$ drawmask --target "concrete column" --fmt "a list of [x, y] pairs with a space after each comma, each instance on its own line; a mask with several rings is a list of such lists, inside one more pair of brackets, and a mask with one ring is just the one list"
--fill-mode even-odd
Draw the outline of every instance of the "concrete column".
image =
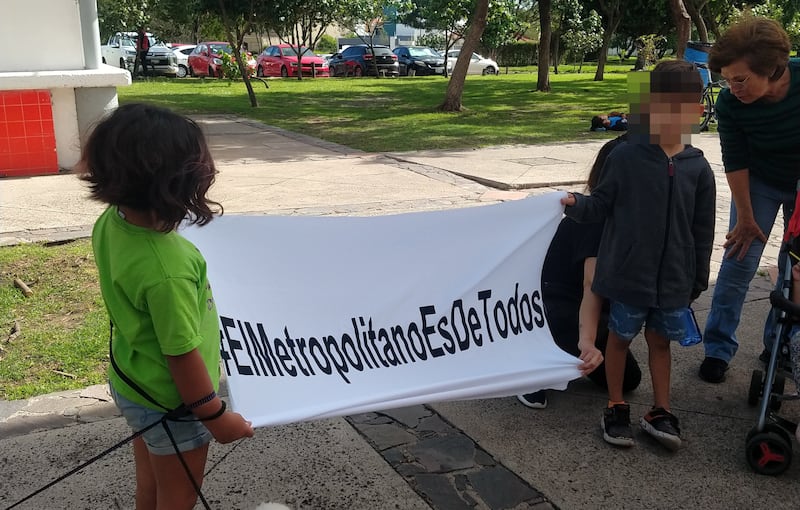
[[79, 88], [75, 89], [75, 102], [77, 114], [77, 126], [81, 144], [85, 143], [94, 126], [100, 120], [118, 106], [117, 91], [115, 87], [93, 87], [91, 88]]
[[53, 117], [55, 132], [57, 157], [59, 167], [63, 169], [70, 169], [79, 161], [81, 149], [74, 89], [70, 88], [51, 88]]
[[82, 38], [85, 67], [88, 69], [100, 69], [101, 61], [99, 25], [96, 0], [79, 0], [80, 21]]

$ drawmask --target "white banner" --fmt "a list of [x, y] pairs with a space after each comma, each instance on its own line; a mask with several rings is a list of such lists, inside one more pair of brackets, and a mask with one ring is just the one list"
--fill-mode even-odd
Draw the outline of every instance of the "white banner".
[[544, 257], [562, 214], [559, 192], [533, 198], [473, 208], [373, 217], [317, 217], [221, 216], [206, 226], [186, 228], [182, 233], [204, 253], [221, 321], [221, 350], [233, 408], [258, 426], [352, 414], [437, 401], [507, 396], [545, 388], [565, 389], [567, 382], [580, 376], [577, 359], [559, 349], [552, 340], [543, 312], [540, 279]]

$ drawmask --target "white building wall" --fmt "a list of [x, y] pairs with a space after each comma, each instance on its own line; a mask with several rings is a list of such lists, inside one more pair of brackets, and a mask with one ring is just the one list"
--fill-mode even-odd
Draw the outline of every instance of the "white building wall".
[[83, 48], [78, 0], [1, 0], [2, 13], [0, 17], [0, 46], [2, 53], [0, 60], [0, 71], [69, 70], [84, 69]]

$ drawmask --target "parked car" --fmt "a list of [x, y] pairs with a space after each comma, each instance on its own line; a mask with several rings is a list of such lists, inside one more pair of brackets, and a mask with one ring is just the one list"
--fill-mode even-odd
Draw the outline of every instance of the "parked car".
[[389, 76], [399, 76], [399, 66], [397, 57], [388, 46], [377, 45], [373, 47], [375, 52], [375, 57], [367, 45], [355, 45], [347, 48], [340, 53], [335, 54], [329, 61], [331, 76], [352, 76], [375, 75], [377, 66], [377, 72]]
[[[188, 56], [188, 69], [191, 76], [223, 77], [221, 54], [225, 53], [229, 55], [233, 55], [233, 51], [227, 42], [212, 41], [210, 42], [200, 42]], [[251, 75], [255, 72], [256, 65], [256, 61], [249, 52], [244, 52], [248, 57], [247, 67]]]
[[[126, 69], [132, 73], [137, 54], [136, 50], [138, 37], [138, 32], [117, 32], [110, 36], [106, 44], [101, 46], [101, 53], [102, 63]], [[176, 60], [171, 50], [150, 33], [146, 33], [151, 45], [147, 54], [148, 74], [175, 76], [178, 71]]]
[[[499, 74], [499, 65], [493, 60], [485, 58], [476, 53], [473, 52], [469, 65], [467, 74], [495, 75]], [[447, 52], [448, 60], [452, 62], [453, 68], [461, 50], [451, 50]]]
[[189, 73], [188, 60], [188, 56], [194, 49], [197, 45], [189, 44], [178, 44], [172, 46], [172, 51], [176, 58], [176, 62], [178, 67], [177, 72], [177, 77], [180, 78], [186, 77]]
[[[297, 77], [298, 66], [297, 53], [290, 44], [280, 44], [267, 47], [257, 58], [257, 76], [261, 77], [266, 76]], [[329, 77], [329, 68], [327, 62], [307, 48], [301, 46], [301, 71], [303, 76]]]
[[452, 66], [450, 61], [446, 59], [443, 55], [430, 47], [418, 46], [399, 46], [393, 49], [393, 53], [398, 56], [399, 73], [404, 76], [425, 75], [444, 74], [446, 64], [449, 73]]

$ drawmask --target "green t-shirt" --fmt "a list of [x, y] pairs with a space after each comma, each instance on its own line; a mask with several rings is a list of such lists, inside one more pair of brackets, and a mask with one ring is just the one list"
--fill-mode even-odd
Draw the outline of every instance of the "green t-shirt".
[[[215, 390], [218, 386], [220, 374], [219, 321], [207, 276], [205, 260], [197, 248], [176, 232], [164, 233], [132, 225], [119, 216], [117, 206], [110, 206], [98, 219], [93, 228], [92, 241], [103, 299], [114, 327], [112, 345], [114, 359], [123, 373], [137, 384], [157, 402], [170, 409], [181, 405], [181, 400], [168, 368], [165, 356], [178, 356], [197, 349], [205, 363]], [[109, 366], [109, 382], [123, 397], [147, 407], [160, 410], [122, 380], [113, 368]]]
[[791, 74], [789, 91], [783, 100], [771, 103], [762, 100], [749, 104], [742, 103], [727, 89], [720, 92], [716, 106], [723, 161], [726, 172], [748, 169], [754, 175], [771, 185], [793, 190], [796, 182], [800, 177], [800, 60], [791, 59], [788, 69]]

